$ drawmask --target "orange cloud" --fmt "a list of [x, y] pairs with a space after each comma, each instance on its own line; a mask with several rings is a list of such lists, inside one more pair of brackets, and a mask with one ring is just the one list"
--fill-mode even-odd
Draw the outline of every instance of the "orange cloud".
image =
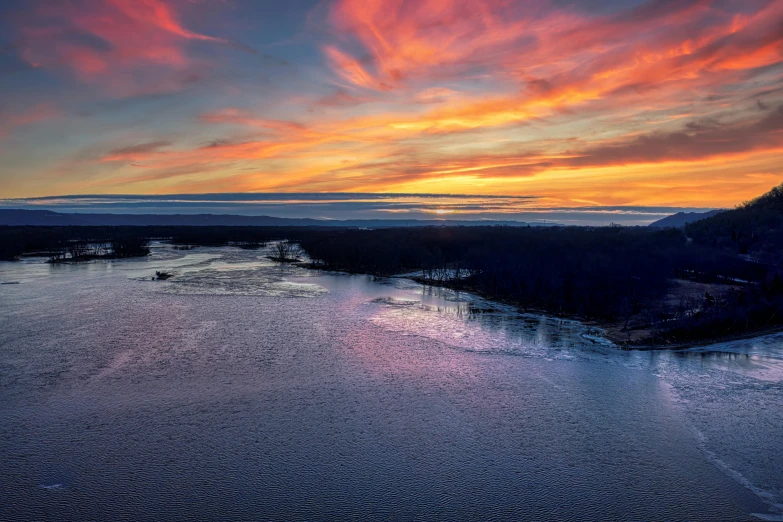
[[741, 16], [706, 2], [651, 2], [633, 10], [597, 18], [562, 10], [541, 8], [538, 2], [459, 2], [455, 0], [424, 0], [420, 2], [339, 0], [331, 10], [331, 19], [347, 47], [359, 45], [362, 61], [331, 44], [323, 47], [337, 76], [357, 88], [408, 92], [408, 102], [414, 103], [426, 93], [444, 88], [438, 83], [477, 78], [486, 85], [477, 95], [453, 97], [448, 106], [412, 116], [399, 113], [374, 116], [380, 124], [416, 131], [450, 131], [517, 124], [567, 111], [640, 109], [641, 96], [648, 110], [670, 110], [695, 102], [726, 87], [745, 82], [758, 68], [783, 62], [783, 34], [778, 30], [783, 20], [783, 1], [759, 2], [760, 10]]
[[336, 31], [350, 34], [361, 43], [372, 59], [373, 73], [360, 66], [360, 74], [355, 74], [358, 62], [332, 46], [325, 47], [326, 53], [340, 58], [332, 61], [340, 75], [357, 85], [374, 88], [396, 86], [418, 75], [430, 75], [440, 68], [484, 59], [486, 54], [510, 45], [524, 37], [529, 24], [526, 20], [508, 21], [506, 2], [461, 2], [454, 0], [423, 0], [419, 2], [405, 2], [401, 0], [343, 0], [336, 3], [330, 15]]
[[127, 161], [131, 162], [150, 158], [150, 156], [159, 155], [163, 154], [162, 149], [170, 146], [172, 142], [162, 141], [157, 141], [149, 142], [113, 149], [101, 158], [101, 161], [107, 162], [116, 161]]
[[461, 2], [457, 0], [424, 0], [417, 2], [374, 0], [339, 0], [330, 13], [337, 33], [348, 35], [346, 45], [355, 42], [367, 56], [366, 65], [331, 44], [324, 47], [337, 74], [358, 87], [401, 86], [407, 83], [462, 80], [467, 76], [487, 77], [506, 82], [522, 81], [525, 98], [545, 103], [567, 104], [569, 99], [580, 93], [582, 99], [609, 95], [622, 88], [649, 86], [681, 80], [699, 84], [721, 79], [706, 77], [719, 70], [746, 70], [780, 62], [783, 37], [779, 29], [783, 13], [781, 1], [755, 2], [764, 7], [750, 15], [740, 16], [707, 2], [651, 2], [628, 12], [596, 18], [557, 9], [541, 9], [542, 3], [526, 2]]

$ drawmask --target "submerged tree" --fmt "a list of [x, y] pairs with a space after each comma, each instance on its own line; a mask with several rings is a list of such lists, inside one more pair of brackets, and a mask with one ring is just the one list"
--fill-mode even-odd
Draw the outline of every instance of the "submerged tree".
[[268, 256], [271, 259], [280, 262], [295, 262], [300, 261], [303, 254], [303, 252], [299, 245], [288, 241], [281, 241], [272, 246], [272, 255]]
[[111, 249], [114, 256], [120, 258], [145, 256], [150, 253], [149, 240], [143, 237], [134, 237], [130, 236], [128, 237], [115, 238], [111, 242]]

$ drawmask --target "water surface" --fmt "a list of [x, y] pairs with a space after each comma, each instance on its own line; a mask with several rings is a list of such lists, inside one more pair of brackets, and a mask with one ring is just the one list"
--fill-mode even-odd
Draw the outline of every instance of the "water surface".
[[[0, 264], [0, 283], [0, 297], [0, 496], [0, 519], [114, 520], [207, 519], [385, 519], [732, 520], [783, 519], [783, 335], [675, 352], [622, 352], [577, 322], [531, 315], [466, 294], [418, 285], [410, 281], [314, 272], [263, 260], [264, 251], [206, 247], [181, 253], [161, 246], [148, 259], [51, 266], [36, 260]], [[176, 273], [169, 281], [151, 281], [156, 269]]]

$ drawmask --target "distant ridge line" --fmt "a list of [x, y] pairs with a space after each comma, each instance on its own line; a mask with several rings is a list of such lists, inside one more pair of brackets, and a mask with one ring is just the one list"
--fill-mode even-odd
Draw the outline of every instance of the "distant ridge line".
[[679, 212], [673, 215], [663, 218], [648, 225], [649, 227], [658, 228], [684, 228], [687, 224], [709, 218], [725, 211], [724, 209], [717, 209], [715, 210], [700, 212]]
[[63, 213], [47, 210], [13, 209], [0, 209], [0, 226], [299, 226], [366, 227], [435, 226], [482, 226], [492, 225], [515, 226], [539, 226], [552, 225], [556, 223], [530, 223], [518, 221], [476, 220], [452, 220], [434, 219], [430, 220], [412, 219], [375, 219], [329, 220], [309, 218], [283, 218], [268, 216], [248, 216], [225, 214], [122, 214], [100, 213]]

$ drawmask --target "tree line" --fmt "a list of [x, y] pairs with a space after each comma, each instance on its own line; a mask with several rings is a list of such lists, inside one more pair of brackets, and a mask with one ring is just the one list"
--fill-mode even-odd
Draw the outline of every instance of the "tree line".
[[[683, 230], [634, 227], [519, 227], [497, 226], [389, 228], [371, 230], [350, 228], [295, 227], [0, 227], [0, 252], [5, 260], [30, 252], [76, 259], [97, 255], [73, 250], [103, 247], [118, 257], [147, 254], [150, 239], [164, 239], [180, 247], [229, 245], [254, 249], [276, 240], [284, 240], [285, 249], [298, 244], [310, 259], [311, 266], [324, 269], [380, 275], [412, 274], [423, 282], [472, 291], [489, 298], [512, 303], [524, 310], [541, 310], [551, 313], [622, 323], [625, 328], [648, 328], [660, 342], [695, 339], [718, 333], [726, 335], [783, 324], [783, 286], [778, 265], [738, 255], [736, 251]], [[683, 295], [676, 306], [666, 299], [675, 279], [706, 283], [723, 283], [729, 290], [717, 294]], [[279, 258], [297, 257], [284, 252]]]

